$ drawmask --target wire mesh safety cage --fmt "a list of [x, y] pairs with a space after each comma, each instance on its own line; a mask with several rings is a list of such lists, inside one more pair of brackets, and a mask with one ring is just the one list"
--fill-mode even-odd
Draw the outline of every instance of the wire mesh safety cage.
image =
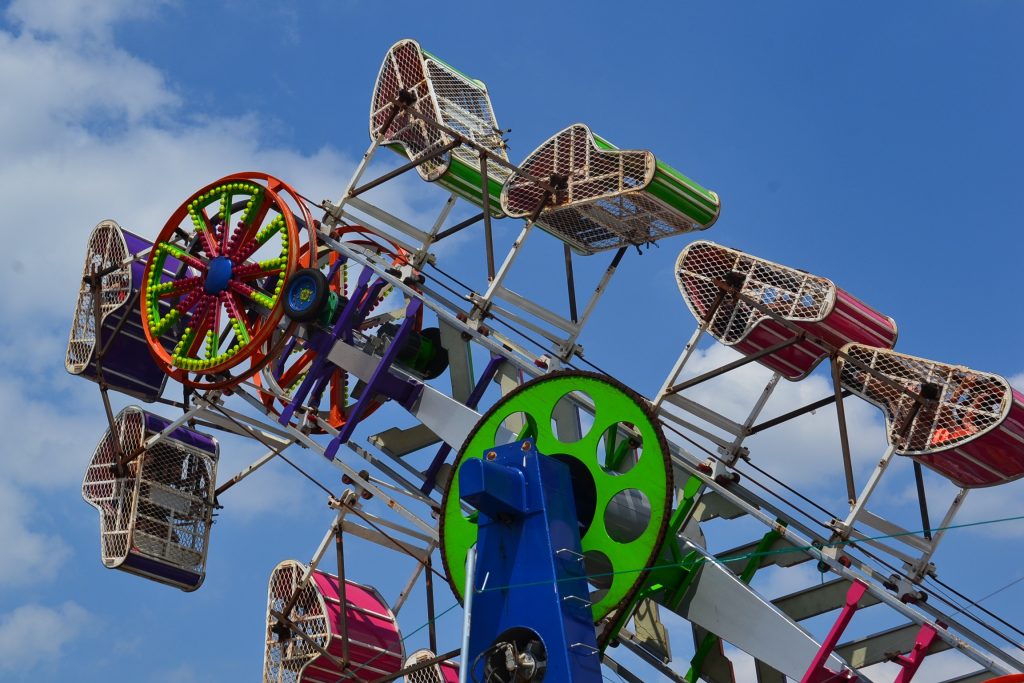
[[[405, 683], [457, 683], [459, 679], [459, 671], [457, 665], [449, 661], [433, 664], [407, 674], [404, 678]], [[408, 668], [433, 658], [437, 655], [432, 651], [427, 649], [421, 649], [410, 655], [404, 664], [403, 668]]]
[[[342, 623], [342, 598], [337, 577], [317, 569], [310, 573], [308, 565], [292, 560], [287, 560], [278, 564], [271, 573], [268, 590], [263, 679], [267, 683], [297, 683], [301, 681], [333, 682], [347, 677], [355, 681], [370, 680], [397, 672], [403, 667], [404, 650], [396, 619], [384, 600], [374, 588], [346, 581], [344, 598], [346, 622]], [[294, 604], [286, 616], [290, 624], [280, 622], [275, 614], [283, 614], [292, 599]], [[348, 664], [340, 667], [344, 655], [343, 636], [347, 636]]]
[[[704, 321], [722, 291], [719, 283], [731, 284], [742, 294], [760, 303], [787, 320], [811, 322], [822, 321], [835, 303], [835, 285], [829, 280], [707, 241], [696, 241], [686, 247], [677, 259], [676, 270], [679, 287], [688, 307], [698, 321]], [[760, 321], [769, 318], [768, 314], [727, 293], [707, 328], [709, 333], [724, 345], [734, 345], [742, 341]]]
[[[452, 136], [424, 122], [423, 118], [442, 124], [507, 161], [505, 147], [486, 88], [482, 82], [468, 77], [430, 53], [423, 50], [415, 40], [401, 40], [391, 47], [381, 67], [374, 90], [370, 116], [370, 138], [382, 137], [382, 144], [399, 144], [410, 159], [420, 158], [452, 142]], [[470, 168], [479, 168], [479, 152], [461, 144], [450, 152], [420, 164], [416, 170], [425, 181], [438, 180], [450, 170], [453, 161], [457, 161]], [[399, 95], [403, 91], [412, 95], [414, 100], [398, 112], [385, 131], [385, 125], [398, 106]], [[503, 166], [492, 164], [488, 168], [488, 175], [500, 183], [510, 172]]]
[[840, 361], [842, 386], [884, 410], [889, 441], [899, 454], [913, 456], [962, 486], [981, 486], [1002, 483], [1024, 475], [1024, 407], [1021, 396], [1000, 376], [858, 344], [843, 347]]
[[670, 167], [657, 161], [653, 153], [643, 150], [620, 150], [595, 134], [585, 124], [574, 124], [551, 137], [530, 154], [522, 164], [523, 171], [548, 182], [556, 189], [552, 196], [546, 197], [544, 189], [522, 175], [514, 175], [506, 181], [501, 197], [503, 210], [511, 217], [529, 217], [546, 198], [546, 207], [537, 220], [537, 224], [585, 255], [623, 246], [644, 244], [668, 237], [710, 227], [717, 217], [720, 205], [716, 194], [698, 185]]
[[[213, 513], [218, 447], [216, 440], [181, 426], [146, 448], [145, 442], [168, 426], [169, 421], [130, 405], [116, 415], [114, 434], [108, 429], [98, 445], [87, 469], [82, 486], [83, 498], [100, 512], [101, 558], [107, 567], [120, 569], [186, 590], [193, 590], [202, 585]], [[116, 472], [119, 451], [122, 458], [134, 456], [123, 467], [121, 476]]]
[[[108, 387], [150, 402], [160, 397], [166, 382], [166, 376], [152, 360], [141, 322], [141, 314], [137, 296], [143, 278], [144, 262], [132, 257], [150, 250], [150, 242], [120, 227], [114, 220], [103, 220], [95, 227], [88, 241], [80, 288], [70, 332], [65, 361], [67, 372], [98, 382], [101, 372], [97, 365], [102, 351], [102, 377]], [[94, 273], [105, 273], [99, 278], [100, 304], [99, 316], [101, 328], [98, 347], [97, 340], [95, 300], [92, 277]]]
[[[778, 349], [759, 359], [761, 363], [790, 380], [802, 379], [833, 350], [851, 342], [887, 348], [895, 346], [897, 335], [896, 322], [837, 287], [831, 280], [707, 241], [695, 241], [682, 250], [676, 262], [677, 283], [689, 309], [699, 323], [707, 321], [709, 333], [720, 342], [747, 355], [774, 347]], [[822, 342], [796, 338], [802, 329], [809, 332]], [[794, 343], [781, 349], [776, 346], [788, 340]], [[773, 316], [792, 324], [787, 327]]]
[[76, 374], [82, 372], [91, 361], [96, 339], [95, 320], [95, 300], [88, 279], [93, 273], [109, 269], [113, 269], [101, 278], [101, 300], [100, 305], [101, 319], [126, 303], [131, 292], [131, 265], [126, 261], [130, 255], [126, 242], [117, 223], [111, 220], [105, 220], [98, 224], [91, 233], [87, 247], [86, 257], [66, 354], [66, 366], [69, 372]]
[[279, 683], [298, 681], [303, 668], [320, 654], [313, 644], [326, 649], [330, 635], [327, 621], [326, 608], [322, 601], [312, 588], [307, 587], [301, 590], [289, 616], [293, 624], [302, 630], [305, 638], [292, 634], [287, 637], [282, 636], [283, 630], [276, 628], [278, 621], [272, 612], [282, 613], [293, 593], [299, 589], [305, 568], [297, 562], [284, 562], [274, 569], [268, 588], [268, 605], [266, 643], [264, 663], [264, 681]]

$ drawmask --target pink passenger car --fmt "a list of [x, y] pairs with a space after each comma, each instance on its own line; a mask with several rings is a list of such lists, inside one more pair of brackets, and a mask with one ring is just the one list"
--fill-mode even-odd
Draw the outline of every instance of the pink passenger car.
[[[286, 560], [275, 567], [269, 581], [264, 681], [292, 681], [299, 683], [372, 680], [401, 671], [404, 661], [404, 647], [395, 616], [375, 588], [345, 581], [345, 606], [346, 624], [342, 624], [342, 601], [337, 577], [316, 569], [303, 585], [302, 578], [309, 568], [295, 560]], [[287, 617], [303, 634], [290, 631], [279, 622], [274, 613], [283, 610], [297, 589], [298, 597]], [[349, 663], [344, 669], [339, 666], [344, 654], [343, 635], [346, 631]]]
[[1008, 482], [1024, 476], [1024, 395], [1012, 389], [1006, 380], [1000, 376], [852, 343], [842, 349], [841, 382], [846, 389], [881, 408], [885, 413], [889, 441], [899, 454], [910, 456], [964, 488], [984, 487]]
[[[835, 348], [853, 342], [890, 349], [896, 344], [897, 328], [893, 319], [877, 311], [838, 287], [830, 280], [772, 262], [708, 241], [695, 241], [682, 250], [676, 265], [677, 282], [688, 307], [699, 322], [703, 322], [711, 312], [722, 291], [721, 283], [738, 289], [740, 298], [725, 292], [709, 321], [708, 331], [715, 339], [747, 356], [796, 338], [797, 333], [769, 315], [766, 310]], [[758, 362], [794, 382], [807, 376], [831, 351], [814, 339], [802, 339], [760, 358]], [[744, 301], [742, 296], [757, 303], [761, 308]]]

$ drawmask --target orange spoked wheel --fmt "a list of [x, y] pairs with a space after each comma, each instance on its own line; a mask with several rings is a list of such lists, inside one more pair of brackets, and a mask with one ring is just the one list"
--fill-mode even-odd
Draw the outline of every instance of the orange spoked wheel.
[[224, 177], [195, 192], [172, 214], [154, 243], [146, 267], [141, 296], [143, 326], [154, 360], [169, 376], [187, 386], [198, 388], [228, 388], [256, 373], [272, 356], [277, 347], [267, 343], [275, 338], [283, 345], [291, 331], [276, 335], [283, 316], [281, 289], [291, 274], [308, 263], [309, 245], [315, 244], [315, 230], [311, 215], [298, 194], [284, 182], [265, 173], [247, 172]]
[[[303, 382], [315, 357], [315, 352], [305, 347], [301, 339], [292, 337], [281, 346], [276, 357], [264, 366], [256, 381], [262, 387], [261, 400], [269, 411], [276, 413], [290, 402], [293, 394]], [[335, 429], [339, 429], [346, 423], [351, 408], [358, 398], [356, 382], [343, 370], [335, 368], [321, 396], [310, 396], [306, 405], [321, 419]], [[331, 236], [361, 254], [381, 268], [404, 266], [408, 263], [408, 253], [396, 244], [358, 225], [335, 228]], [[316, 266], [330, 275], [328, 285], [331, 291], [346, 301], [365, 267], [351, 259], [340, 263], [341, 255], [325, 247], [321, 247]], [[381, 326], [401, 321], [408, 303], [407, 298], [385, 286], [370, 309], [369, 316], [358, 325], [357, 332], [367, 336]], [[413, 330], [420, 331], [422, 327], [422, 311], [413, 322]], [[380, 406], [380, 402], [372, 401], [363, 416], [367, 416]], [[312, 422], [313, 434], [325, 431]]]

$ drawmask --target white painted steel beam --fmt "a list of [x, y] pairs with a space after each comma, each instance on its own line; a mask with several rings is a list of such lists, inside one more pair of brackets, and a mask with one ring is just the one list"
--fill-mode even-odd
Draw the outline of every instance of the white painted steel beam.
[[[800, 680], [821, 647], [812, 636], [780, 610], [697, 546], [687, 543], [687, 551], [699, 551], [706, 559], [686, 596], [674, 611], [684, 618], [718, 635], [723, 639], [792, 678]], [[834, 653], [829, 659], [829, 666], [838, 672], [844, 664]]]

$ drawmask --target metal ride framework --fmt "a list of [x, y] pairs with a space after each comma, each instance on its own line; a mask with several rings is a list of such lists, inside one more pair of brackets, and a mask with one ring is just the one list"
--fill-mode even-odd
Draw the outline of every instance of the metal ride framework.
[[[446, 580], [472, 613], [474, 532], [457, 484], [462, 465], [495, 446], [529, 438], [543, 454], [557, 453], [571, 475], [598, 647], [591, 654], [628, 681], [650, 680], [613, 659], [606, 646], [619, 643], [669, 680], [733, 681], [722, 640], [755, 657], [759, 681], [868, 680], [859, 670], [887, 659], [901, 665], [898, 681], [910, 681], [927, 654], [951, 649], [978, 663], [980, 672], [956, 681], [978, 681], [1024, 669], [996, 640], [1017, 627], [988, 625], [935, 579], [934, 553], [971, 488], [1006, 482], [1024, 474], [1024, 399], [997, 376], [897, 354], [895, 323], [827, 280], [703, 240], [687, 245], [676, 264], [679, 289], [699, 324], [656, 396], [647, 401], [610, 377], [579, 372], [584, 328], [628, 248], [710, 227], [718, 216], [718, 197], [643, 151], [620, 151], [580, 123], [555, 134], [517, 166], [510, 162], [485, 87], [406, 39], [390, 49], [378, 77], [370, 117], [371, 143], [339, 199], [313, 205], [290, 186], [266, 174], [239, 174], [210, 184], [185, 201], [152, 245], [109, 222], [99, 225], [90, 244], [68, 355], [68, 369], [99, 383], [109, 424], [82, 490], [104, 519], [104, 548], [119, 533], [138, 573], [190, 590], [202, 582], [212, 506], [232, 487], [295, 444], [339, 467], [346, 490], [337, 495], [319, 483], [336, 515], [308, 563], [285, 561], [274, 570], [268, 601], [264, 680], [453, 680], [455, 651], [437, 656], [433, 583]], [[844, 517], [793, 503], [800, 494], [759, 468], [746, 438], [834, 402], [849, 511]], [[567, 317], [512, 290], [504, 284], [536, 226], [562, 241]], [[352, 538], [413, 557], [415, 568], [393, 604], [345, 576], [345, 544]], [[450, 192], [430, 229], [421, 229], [365, 199], [366, 192], [412, 170]], [[843, 406], [853, 394], [884, 409], [891, 443], [867, 483], [856, 486]], [[687, 390], [755, 361], [775, 373], [739, 422], [686, 397]], [[867, 510], [866, 503], [898, 453], [912, 458], [924, 534], [916, 534]], [[434, 249], [439, 241], [481, 224], [487, 279], [475, 293], [440, 269]], [[778, 381], [802, 379], [827, 360], [834, 394], [794, 412], [757, 423]], [[204, 496], [195, 487], [215, 480], [217, 454], [202, 430], [221, 430], [261, 442], [266, 454]], [[761, 566], [794, 567], [808, 560], [832, 578], [770, 602], [749, 586]], [[423, 577], [431, 649], [406, 657], [395, 618]], [[108, 388], [182, 409], [174, 420], [153, 418], [130, 434], [109, 406]], [[716, 556], [707, 551], [700, 524], [742, 518], [763, 525], [764, 537]], [[657, 613], [671, 609], [693, 624], [695, 651], [687, 675], [670, 668], [671, 646]], [[744, 355], [720, 368], [683, 380], [687, 363], [706, 333]], [[902, 625], [847, 643], [838, 642], [856, 610], [886, 604]], [[930, 522], [921, 466], [935, 470], [962, 488], [938, 526]], [[358, 424], [385, 401], [403, 406], [420, 424], [354, 439]], [[588, 255], [607, 250], [615, 253], [586, 303], [578, 302], [572, 252]], [[500, 261], [491, 221], [506, 216], [526, 221]], [[377, 151], [388, 145], [407, 161], [373, 180], [363, 180]], [[800, 622], [838, 609], [839, 617], [827, 638], [815, 639]], [[447, 356], [448, 390], [428, 381], [430, 352]], [[209, 442], [205, 479], [179, 463]], [[161, 398], [166, 375], [187, 386], [183, 403]], [[459, 200], [477, 208], [473, 218], [446, 225]], [[172, 466], [146, 469], [163, 448], [180, 450]], [[480, 405], [491, 383], [504, 397], [485, 410]], [[153, 351], [158, 374], [138, 354], [143, 345]], [[320, 568], [333, 545], [337, 574]], [[491, 359], [475, 373], [474, 348]], [[185, 541], [199, 519], [203, 542]], [[476, 666], [464, 649], [460, 674]], [[424, 333], [424, 318], [437, 321], [436, 334]], [[289, 286], [306, 272], [311, 288]], [[392, 512], [370, 512], [373, 499]], [[143, 503], [155, 513], [132, 513]], [[440, 549], [445, 572], [434, 566]]]

